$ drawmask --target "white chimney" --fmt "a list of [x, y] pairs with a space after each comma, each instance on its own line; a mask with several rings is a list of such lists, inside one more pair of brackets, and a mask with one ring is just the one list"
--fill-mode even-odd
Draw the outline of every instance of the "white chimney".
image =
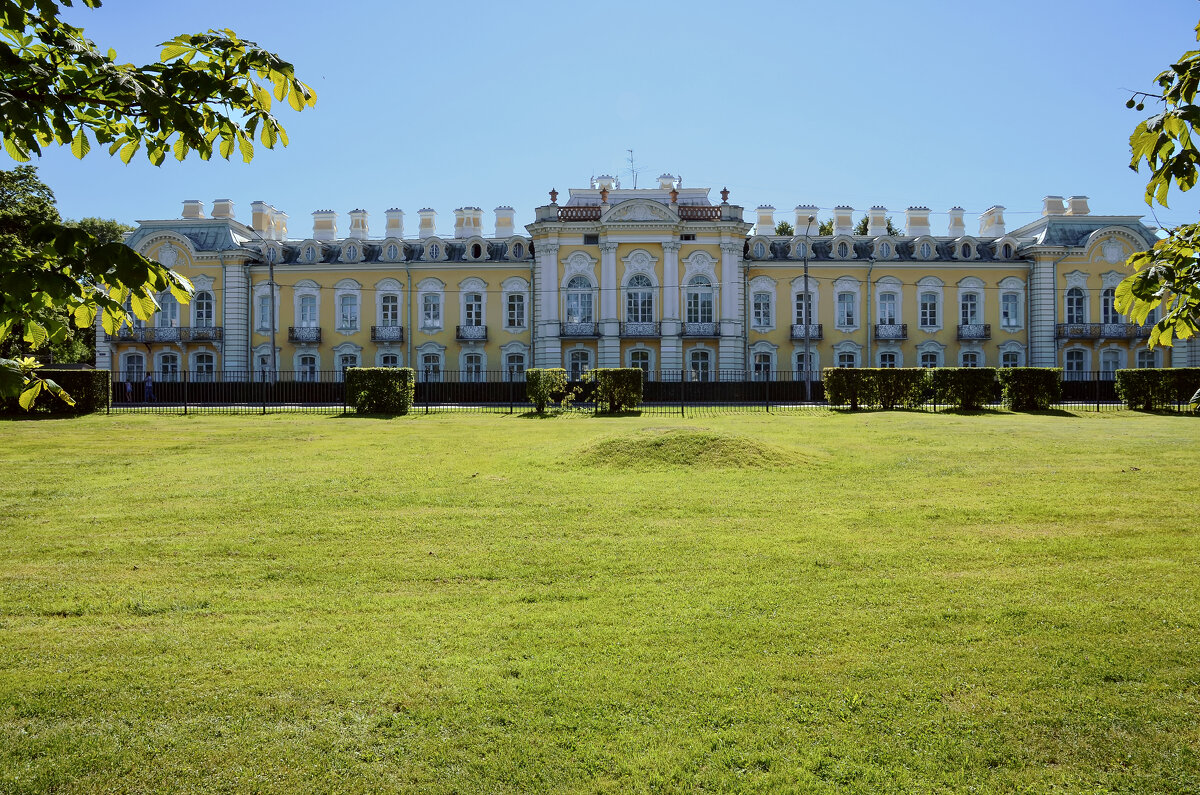
[[425, 239], [436, 235], [436, 211], [429, 208], [425, 208], [418, 211], [419, 219], [419, 238]]
[[312, 212], [313, 222], [313, 239], [321, 241], [332, 241], [337, 239], [337, 212], [330, 210], [321, 210]]
[[272, 206], [272, 215], [274, 239], [280, 241], [287, 240], [287, 226], [288, 214], [277, 210]]
[[204, 208], [204, 203], [199, 200], [183, 200], [183, 212], [182, 217], [185, 219], [201, 219], [205, 217]]
[[842, 205], [834, 208], [834, 234], [838, 235], [845, 234], [852, 234], [854, 225], [853, 222], [853, 207]]
[[906, 209], [906, 235], [913, 237], [925, 235], [930, 235], [931, 231], [929, 219], [930, 211], [928, 207], [917, 206], [913, 206]]
[[659, 176], [659, 187], [664, 190], [670, 190], [676, 187], [676, 177], [668, 172]]
[[769, 236], [775, 234], [774, 207], [769, 205], [760, 205], [756, 210], [757, 215], [756, 234]]
[[[804, 235], [807, 227], [809, 236], [816, 234], [819, 228], [819, 220], [817, 216], [819, 209], [816, 205], [798, 205], [795, 209], [795, 234], [800, 236]], [[811, 216], [813, 220], [810, 226], [808, 220]]]
[[354, 239], [363, 240], [368, 239], [368, 212], [362, 209], [357, 209], [350, 211], [350, 222], [349, 237]]
[[482, 209], [478, 207], [466, 207], [466, 217], [468, 236], [482, 236], [483, 231], [482, 227], [483, 215]]
[[212, 218], [233, 219], [234, 215], [233, 209], [234, 205], [233, 201], [228, 199], [218, 199], [213, 201], [212, 210]]
[[401, 209], [395, 208], [390, 208], [385, 213], [385, 237], [393, 237], [403, 239], [404, 233], [404, 213]]
[[873, 236], [882, 236], [887, 234], [886, 212], [886, 208], [882, 206], [872, 206], [868, 211], [868, 235]]
[[595, 189], [603, 189], [612, 190], [615, 186], [615, 178], [609, 175], [600, 175], [593, 180]]
[[495, 219], [495, 238], [506, 238], [511, 237], [514, 233], [514, 218], [515, 212], [511, 206], [501, 206], [494, 209]]
[[1062, 196], [1046, 196], [1043, 200], [1043, 209], [1042, 216], [1066, 214]]
[[951, 208], [948, 212], [949, 219], [948, 228], [948, 235], [953, 238], [958, 238], [966, 235], [966, 230], [964, 218], [965, 209], [957, 206]]
[[1088, 196], [1070, 196], [1067, 201], [1068, 206], [1066, 214], [1072, 216], [1085, 216], [1089, 214]]
[[980, 236], [987, 237], [999, 237], [1005, 235], [1005, 221], [1003, 215], [1004, 207], [996, 205], [989, 208], [980, 216], [980, 226], [979, 230]]

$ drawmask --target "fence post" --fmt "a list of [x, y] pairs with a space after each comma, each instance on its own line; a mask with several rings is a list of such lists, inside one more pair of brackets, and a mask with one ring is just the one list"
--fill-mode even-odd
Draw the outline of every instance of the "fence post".
[[183, 372], [183, 413], [186, 417], [188, 413], [188, 370], [184, 369]]
[[430, 396], [429, 381], [430, 369], [427, 365], [424, 370], [424, 378], [423, 382], [425, 386], [424, 390], [425, 394], [425, 414], [428, 415], [430, 406]]
[[1098, 414], [1100, 410], [1100, 377], [1103, 373], [1099, 371], [1094, 373], [1095, 379], [1095, 388], [1096, 410]]
[[686, 374], [686, 370], [681, 367], [680, 390], [680, 403], [681, 417], [685, 417], [685, 398], [684, 394]]
[[767, 413], [770, 413], [770, 402], [769, 387], [771, 380], [771, 376], [772, 374], [769, 368], [766, 373], [766, 377], [764, 389], [765, 393], [764, 400], [765, 398], [765, 405]]
[[[263, 370], [260, 377], [260, 391], [262, 406], [262, 413], [265, 417], [267, 411], [266, 409], [267, 403], [265, 370]], [[252, 370], [251, 375], [252, 377]]]
[[515, 383], [515, 368], [511, 366], [509, 368], [508, 390], [509, 396], [509, 413], [511, 416], [514, 412], [515, 395], [514, 397]]

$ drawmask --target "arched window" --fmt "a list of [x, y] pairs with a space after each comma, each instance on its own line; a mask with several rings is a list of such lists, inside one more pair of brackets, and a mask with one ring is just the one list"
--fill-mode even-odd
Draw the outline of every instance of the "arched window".
[[193, 300], [195, 308], [195, 326], [203, 328], [213, 327], [214, 319], [213, 309], [214, 311], [213, 297], [211, 293], [206, 291], [198, 291]]
[[1110, 349], [1102, 352], [1100, 358], [1100, 368], [1105, 377], [1109, 379], [1113, 378], [1116, 370], [1120, 368], [1121, 358], [1119, 351]]
[[632, 323], [646, 323], [653, 322], [654, 315], [653, 287], [649, 278], [643, 274], [638, 274], [630, 278], [627, 285], [626, 300], [626, 321]]
[[1005, 243], [1002, 247], [1002, 257], [1005, 259], [1011, 259], [1013, 255], [1013, 248], [1011, 244]]
[[920, 294], [919, 303], [919, 314], [920, 326], [924, 328], [935, 327], [938, 325], [938, 298], [936, 293], [932, 292], [925, 292]]
[[478, 259], [482, 257], [482, 248], [480, 244], [476, 243], [471, 246], [471, 257], [474, 259]]
[[399, 256], [399, 250], [397, 245], [393, 243], [388, 245], [386, 248], [385, 253], [386, 258], [390, 261], [396, 261]]
[[891, 257], [892, 249], [891, 244], [885, 241], [880, 244], [879, 249], [879, 256], [883, 259], [887, 259]]
[[1007, 368], [1019, 367], [1019, 354], [1013, 351], [1005, 351], [1001, 357], [1001, 366]]
[[932, 247], [928, 242], [924, 242], [919, 246], [920, 258], [923, 259], [930, 259], [932, 255]]
[[201, 352], [196, 354], [194, 359], [195, 365], [194, 376], [194, 380], [203, 381], [209, 381], [213, 380], [215, 372], [215, 358], [214, 354]]
[[315, 355], [301, 355], [298, 362], [299, 368], [298, 378], [302, 381], [313, 382], [317, 381], [317, 360]]
[[434, 243], [429, 246], [428, 255], [429, 260], [436, 260], [440, 258], [441, 254], [441, 250], [438, 244]]
[[648, 350], [641, 349], [630, 351], [630, 366], [641, 369], [644, 373], [648, 373], [650, 368], [650, 353]]
[[849, 249], [848, 244], [844, 241], [838, 243], [837, 249], [837, 253], [839, 258], [844, 259], [848, 257], [849, 253]]
[[1101, 322], [1105, 324], [1113, 324], [1121, 322], [1121, 318], [1115, 309], [1115, 288], [1105, 288], [1101, 294]]
[[573, 323], [589, 323], [594, 322], [594, 298], [591, 284], [586, 277], [577, 275], [570, 280], [567, 285], [566, 302], [566, 321]]
[[937, 353], [928, 351], [920, 353], [920, 366], [923, 368], [935, 368], [939, 366], [939, 357]]
[[965, 368], [975, 368], [980, 366], [980, 355], [975, 352], [963, 352], [961, 359], [961, 366]]
[[160, 300], [160, 311], [157, 317], [157, 326], [164, 328], [174, 328], [179, 326], [179, 303], [171, 293], [165, 293]]
[[794, 358], [794, 362], [795, 370], [800, 374], [799, 378], [803, 379], [806, 372], [811, 372], [815, 369], [812, 364], [814, 354], [811, 350], [806, 357], [804, 351], [796, 351]]
[[897, 368], [897, 354], [894, 352], [881, 352], [879, 359], [881, 368]]
[[1136, 362], [1138, 368], [1153, 368], [1158, 367], [1158, 352], [1147, 349], [1138, 350]]
[[692, 350], [689, 355], [689, 368], [691, 372], [691, 376], [693, 381], [707, 381], [711, 380], [711, 359], [709, 351], [705, 350]]
[[442, 355], [435, 352], [433, 353], [424, 353], [421, 357], [421, 371], [420, 375], [423, 380], [429, 382], [440, 382], [442, 379]]
[[358, 258], [358, 250], [357, 246], [352, 244], [352, 245], [347, 246], [345, 254], [346, 254], [345, 259], [350, 262], [355, 262]]
[[316, 250], [314, 246], [308, 245], [304, 250], [304, 261], [311, 263], [316, 261]]
[[160, 380], [167, 381], [177, 380], [179, 371], [179, 358], [178, 354], [172, 353], [162, 353], [159, 358]]
[[399, 358], [397, 354], [383, 354], [380, 358], [380, 366], [386, 368], [398, 368]]
[[961, 318], [960, 322], [964, 325], [972, 325], [979, 323], [979, 299], [977, 294], [973, 293], [964, 293], [961, 299]]
[[139, 381], [143, 379], [145, 374], [145, 360], [142, 354], [138, 353], [128, 353], [123, 356], [122, 361], [122, 373], [124, 380], [131, 381]]
[[714, 306], [712, 285], [708, 278], [702, 275], [696, 275], [689, 283], [686, 294], [686, 310], [685, 323], [714, 323]]
[[590, 351], [579, 349], [570, 351], [568, 361], [568, 369], [570, 380], [575, 381], [581, 380], [583, 376], [590, 368]]
[[380, 325], [390, 327], [398, 326], [399, 306], [398, 295], [388, 294], [381, 297], [381, 310]]
[[303, 295], [300, 299], [300, 311], [299, 326], [304, 327], [316, 327], [318, 324], [317, 309], [317, 301], [316, 296], [310, 295]]
[[516, 381], [524, 380], [525, 364], [525, 355], [522, 353], [508, 353], [505, 357], [505, 372], [506, 376], [509, 380]]
[[463, 380], [471, 382], [479, 382], [483, 380], [482, 361], [482, 355], [478, 353], [469, 353], [464, 355], [463, 360]]
[[464, 295], [463, 299], [464, 319], [464, 325], [474, 327], [483, 326], [483, 299], [480, 293], [472, 292]]
[[1069, 324], [1080, 324], [1086, 322], [1085, 307], [1085, 295], [1083, 289], [1076, 287], [1072, 287], [1066, 291], [1066, 313], [1065, 322]]
[[1070, 373], [1081, 373], [1084, 369], [1085, 356], [1083, 351], [1079, 350], [1070, 350], [1066, 352], [1064, 360], [1065, 366], [1065, 370]]
[[961, 244], [960, 254], [963, 259], [970, 259], [971, 255], [971, 247], [968, 243]]
[[857, 355], [853, 352], [842, 352], [837, 355], [837, 366], [840, 368], [853, 368], [857, 366]]
[[338, 360], [339, 366], [339, 370], [344, 372], [345, 369], [358, 366], [358, 355], [354, 353], [346, 353], [340, 355]]
[[753, 355], [753, 379], [759, 381], [767, 381], [771, 379], [771, 373], [773, 369], [773, 355], [768, 352], [760, 352]]
[[756, 242], [753, 247], [753, 254], [755, 259], [764, 259], [766, 255], [766, 250], [765, 245], [761, 242]]
[[523, 246], [519, 243], [515, 243], [512, 247], [512, 253], [514, 259], [522, 259], [524, 254]]
[[339, 321], [338, 328], [346, 330], [357, 328], [358, 323], [358, 296], [350, 294], [344, 294], [339, 297]]

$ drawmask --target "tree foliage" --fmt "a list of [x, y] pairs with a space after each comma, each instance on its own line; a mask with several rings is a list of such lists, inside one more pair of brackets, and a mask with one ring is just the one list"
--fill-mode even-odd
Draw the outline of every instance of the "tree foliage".
[[[867, 236], [869, 228], [869, 218], [865, 215], [855, 226], [853, 233], [859, 236]], [[885, 218], [886, 230], [885, 234], [892, 236], [904, 236], [903, 231], [894, 226], [892, 217], [888, 216]]]
[[[1196, 127], [1200, 120], [1200, 107], [1195, 104], [1200, 81], [1200, 49], [1184, 52], [1180, 59], [1155, 78], [1162, 94], [1136, 93], [1126, 105], [1141, 111], [1145, 99], [1161, 101], [1163, 108], [1160, 112], [1138, 124], [1130, 138], [1131, 156], [1130, 166], [1135, 172], [1146, 166], [1150, 172], [1145, 194], [1146, 204], [1158, 203], [1165, 207], [1172, 181], [1180, 191], [1188, 191], [1196, 185], [1200, 155], [1195, 142]], [[1172, 229], [1148, 251], [1132, 254], [1127, 263], [1134, 272], [1117, 287], [1115, 302], [1117, 310], [1128, 315], [1136, 322], [1143, 323], [1154, 309], [1159, 308], [1161, 318], [1150, 333], [1149, 345], [1171, 345], [1174, 338], [1188, 339], [1200, 331], [1200, 268], [1196, 262], [1200, 250], [1200, 224], [1185, 224]], [[1200, 41], [1200, 25], [1196, 26], [1196, 36]]]
[[795, 234], [795, 230], [792, 224], [786, 220], [782, 220], [776, 224], [774, 235], [781, 236], [792, 236]]
[[[287, 144], [286, 133], [271, 111], [276, 100], [300, 111], [315, 104], [315, 92], [295, 77], [293, 65], [226, 30], [177, 36], [162, 44], [161, 61], [142, 66], [119, 62], [113, 49], [102, 52], [78, 28], [60, 21], [60, 8], [75, 5], [71, 0], [0, 0], [0, 138], [9, 156], [23, 163], [53, 145], [69, 146], [76, 158], [88, 155], [94, 140], [127, 163], [140, 148], [154, 165], [161, 165], [169, 151], [180, 161], [193, 152], [205, 160], [215, 154], [228, 160], [236, 150], [247, 163], [254, 157], [255, 139], [266, 148]], [[33, 191], [27, 219], [42, 211], [44, 219], [8, 236], [0, 228], [0, 242], [7, 247], [0, 268], [0, 343], [19, 328], [22, 338], [34, 348], [66, 339], [71, 327], [87, 328], [102, 311], [104, 330], [111, 335], [129, 321], [128, 313], [147, 320], [158, 310], [156, 295], [168, 290], [182, 303], [190, 301], [191, 285], [184, 277], [138, 254], [93, 225], [68, 226], [42, 206], [53, 199]], [[7, 357], [0, 360], [0, 396], [33, 389], [39, 381], [32, 370]], [[98, 8], [101, 0], [78, 0], [83, 7]]]

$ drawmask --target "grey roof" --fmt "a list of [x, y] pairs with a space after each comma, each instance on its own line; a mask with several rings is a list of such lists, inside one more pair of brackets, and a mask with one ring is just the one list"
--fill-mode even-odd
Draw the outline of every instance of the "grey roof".
[[243, 233], [222, 219], [211, 219], [206, 222], [195, 222], [183, 221], [166, 224], [150, 224], [144, 223], [126, 239], [125, 243], [131, 248], [136, 249], [143, 239], [165, 230], [172, 231], [187, 237], [197, 251], [224, 251], [238, 248], [253, 238]]
[[1084, 244], [1088, 236], [1099, 229], [1114, 226], [1119, 226], [1142, 238], [1149, 249], [1156, 241], [1153, 231], [1136, 216], [1077, 216], [1051, 215], [1040, 218], [1010, 233], [1023, 239], [1033, 238], [1035, 245], [1056, 246], [1080, 246]]

